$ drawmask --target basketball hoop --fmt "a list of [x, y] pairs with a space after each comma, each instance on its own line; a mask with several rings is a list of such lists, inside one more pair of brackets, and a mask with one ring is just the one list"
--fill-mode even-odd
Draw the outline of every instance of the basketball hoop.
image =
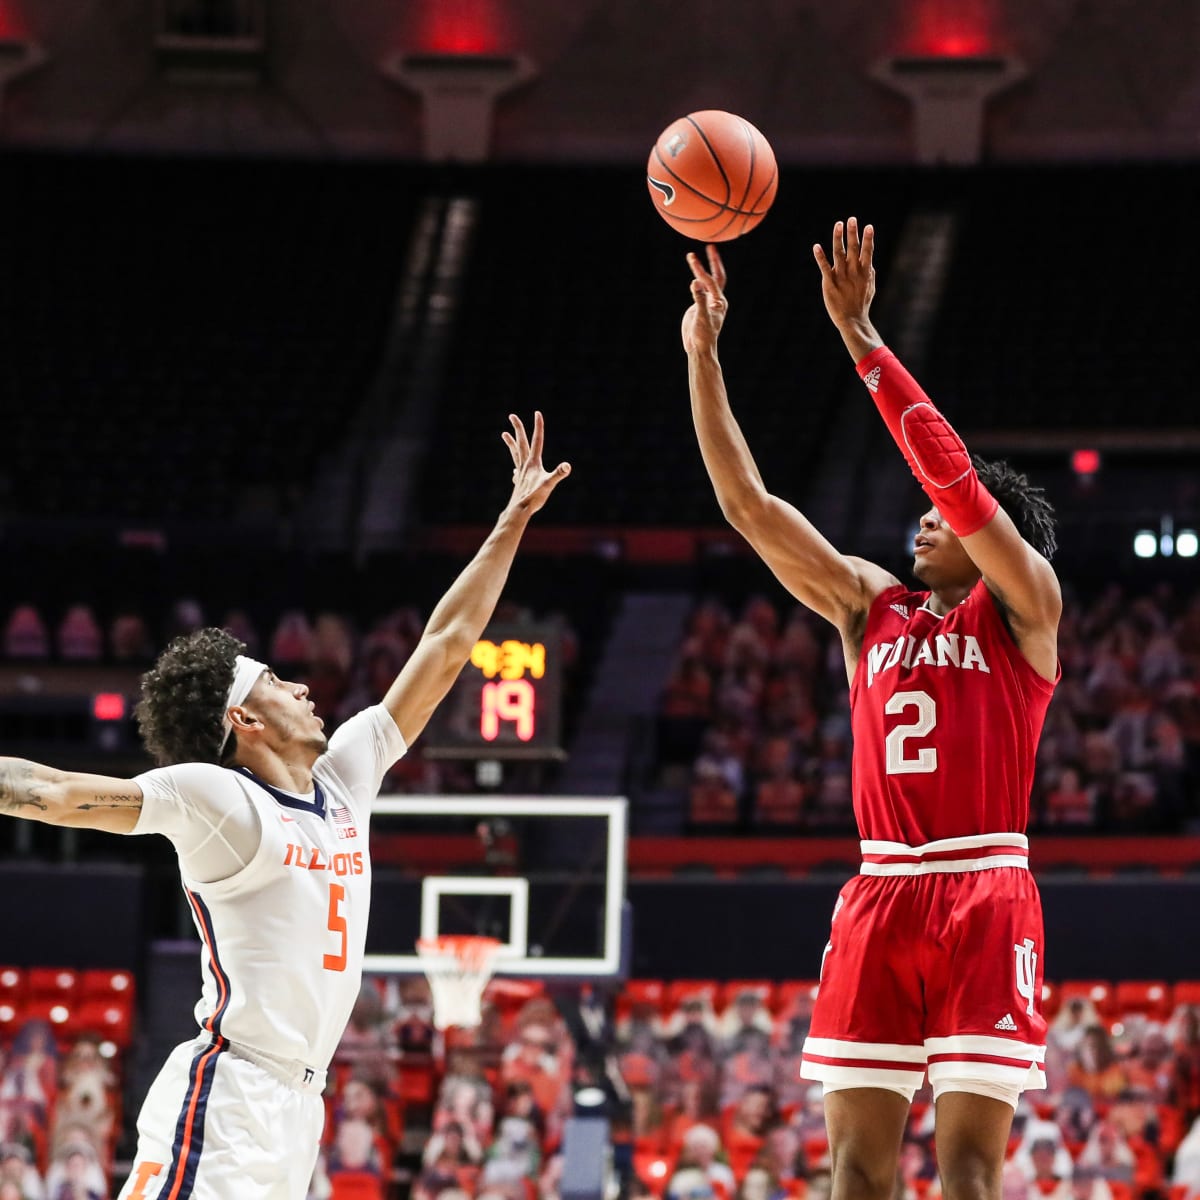
[[482, 1021], [481, 1005], [483, 993], [493, 972], [495, 959], [502, 944], [498, 939], [482, 936], [460, 935], [443, 935], [417, 941], [417, 949], [431, 989], [435, 1025], [440, 1031], [453, 1026], [464, 1028], [476, 1028]]

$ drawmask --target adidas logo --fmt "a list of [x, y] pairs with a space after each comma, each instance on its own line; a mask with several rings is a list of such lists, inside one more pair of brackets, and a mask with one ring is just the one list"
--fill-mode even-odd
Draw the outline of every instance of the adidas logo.
[[889, 607], [906, 621], [909, 617], [909, 610], [907, 606], [899, 603], [892, 603]]
[[880, 366], [875, 366], [862, 378], [870, 392], [875, 393], [877, 392], [882, 371]]
[[1018, 1027], [1012, 1017], [1011, 1013], [1006, 1013], [1004, 1017], [996, 1023], [994, 1027], [996, 1030], [1008, 1032], [1017, 1032]]

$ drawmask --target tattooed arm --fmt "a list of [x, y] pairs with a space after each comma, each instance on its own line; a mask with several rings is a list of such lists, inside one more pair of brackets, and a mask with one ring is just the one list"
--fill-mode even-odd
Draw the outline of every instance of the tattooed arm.
[[22, 759], [0, 758], [0, 814], [39, 821], [55, 825], [97, 829], [117, 833], [132, 832], [142, 808], [143, 794], [138, 782], [96, 775], [65, 772]]

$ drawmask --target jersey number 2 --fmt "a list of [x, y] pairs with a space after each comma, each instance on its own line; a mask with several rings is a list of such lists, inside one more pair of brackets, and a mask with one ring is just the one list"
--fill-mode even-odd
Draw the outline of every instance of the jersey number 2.
[[345, 888], [342, 884], [330, 883], [328, 930], [340, 936], [340, 952], [336, 954], [324, 954], [323, 959], [323, 969], [338, 972], [345, 971], [347, 964], [348, 929], [346, 918], [341, 912], [341, 904], [345, 897]]
[[885, 741], [886, 757], [886, 771], [889, 775], [934, 772], [937, 768], [937, 750], [933, 747], [921, 747], [911, 756], [905, 756], [905, 739], [927, 736], [935, 728], [937, 716], [935, 700], [924, 691], [903, 691], [892, 694], [885, 706], [885, 713], [897, 715], [914, 706], [917, 711], [916, 720], [895, 726], [888, 734]]

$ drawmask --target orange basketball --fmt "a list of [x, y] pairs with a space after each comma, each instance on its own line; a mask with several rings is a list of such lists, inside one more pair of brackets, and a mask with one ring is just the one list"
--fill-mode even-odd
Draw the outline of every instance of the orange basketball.
[[660, 134], [650, 154], [647, 169], [647, 185], [658, 212], [674, 229], [701, 242], [723, 242], [740, 236], [758, 225], [776, 197], [778, 174], [774, 154], [768, 141], [754, 125], [739, 116], [718, 110], [704, 110], [676, 120]]

